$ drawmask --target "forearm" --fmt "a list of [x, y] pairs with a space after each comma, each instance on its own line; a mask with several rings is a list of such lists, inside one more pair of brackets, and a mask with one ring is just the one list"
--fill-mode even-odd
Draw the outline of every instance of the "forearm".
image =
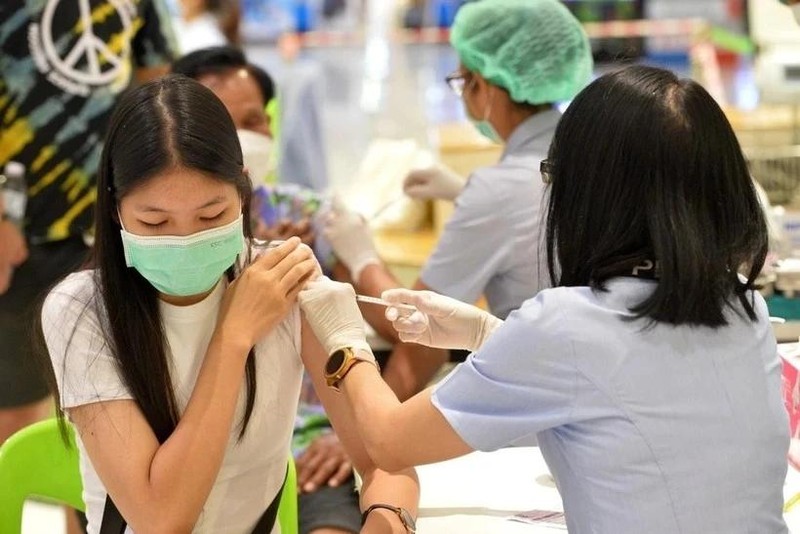
[[[384, 264], [373, 264], [364, 268], [360, 274], [358, 280], [353, 282], [356, 291], [361, 294], [378, 297], [386, 290], [401, 287], [401, 285]], [[368, 304], [360, 306], [363, 316], [381, 337], [394, 344], [399, 342], [398, 334], [389, 321], [385, 317], [385, 307]]]
[[[362, 511], [367, 510], [372, 504], [387, 504], [403, 508], [409, 511], [413, 517], [417, 517], [419, 496], [419, 482], [415, 471], [410, 469], [395, 473], [390, 473], [376, 469], [363, 475], [363, 482], [360, 495], [360, 506]], [[372, 534], [393, 533], [406, 534], [406, 531], [397, 515], [390, 511], [382, 509], [375, 509], [369, 514], [362, 530], [362, 534]]]
[[449, 351], [416, 344], [399, 342], [395, 345], [382, 374], [385, 382], [392, 390], [400, 401], [404, 401], [424, 389], [436, 375], [444, 363], [448, 362]]
[[371, 365], [355, 365], [342, 382], [342, 393], [346, 395], [366, 450], [374, 464], [380, 469], [393, 472], [403, 470], [415, 464], [402, 459], [402, 451], [394, 445], [401, 441], [392, 439], [401, 429], [396, 426], [400, 422], [399, 415], [401, 404], [397, 397]]
[[155, 504], [159, 514], [170, 514], [167, 524], [184, 525], [191, 530], [205, 503], [217, 476], [231, 435], [238, 399], [243, 382], [247, 350], [240, 344], [228, 342], [223, 336], [215, 335], [212, 339], [186, 410], [172, 435], [158, 449], [152, 460], [149, 473], [149, 485], [151, 502]]

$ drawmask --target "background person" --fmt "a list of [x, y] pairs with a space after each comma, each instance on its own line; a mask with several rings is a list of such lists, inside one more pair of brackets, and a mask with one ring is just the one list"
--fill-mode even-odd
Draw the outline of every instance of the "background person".
[[228, 44], [239, 45], [241, 40], [240, 35], [240, 29], [241, 9], [238, 0], [179, 0], [176, 7], [179, 14], [173, 20], [180, 52], [186, 54], [201, 49], [213, 46], [222, 46]]
[[[169, 19], [161, 0], [142, 0], [131, 6], [112, 1], [74, 2], [29, 2], [11, 0], [0, 3], [0, 121], [0, 169], [9, 161], [19, 161], [25, 168], [29, 197], [22, 232], [6, 219], [0, 220], [0, 276], [14, 266], [8, 287], [0, 280], [0, 402], [0, 444], [17, 430], [47, 416], [50, 410], [45, 381], [33, 360], [30, 329], [33, 320], [34, 304], [47, 288], [85, 259], [88, 249], [83, 237], [90, 232], [96, 192], [96, 174], [107, 120], [119, 94], [132, 80], [142, 81], [163, 74], [173, 58], [174, 44]], [[67, 57], [76, 60], [72, 68], [64, 71], [56, 66]], [[23, 237], [27, 247], [27, 260], [18, 263], [23, 254], [20, 245]], [[96, 47], [85, 47], [89, 33]], [[52, 51], [44, 45], [45, 41], [56, 43]], [[91, 20], [90, 28], [80, 21]]]
[[[360, 529], [361, 516], [358, 495], [355, 491], [352, 463], [331, 425], [319, 398], [314, 390], [310, 376], [306, 372], [303, 379], [292, 441], [292, 451], [296, 460], [299, 493], [298, 500], [299, 526], [301, 534], [322, 534], [357, 533]], [[270, 120], [264, 110], [268, 102], [276, 96], [273, 82], [267, 72], [247, 62], [241, 50], [228, 46], [199, 50], [182, 57], [173, 64], [172, 71], [196, 79], [211, 89], [223, 103], [234, 121], [244, 152], [244, 164], [256, 184], [264, 176], [255, 169], [269, 168], [269, 161], [260, 161], [271, 156], [273, 142]], [[301, 237], [306, 243], [314, 240], [309, 221], [294, 224], [285, 219], [275, 228], [268, 228], [261, 222], [254, 230], [257, 236], [266, 239], [287, 239], [292, 236]]]

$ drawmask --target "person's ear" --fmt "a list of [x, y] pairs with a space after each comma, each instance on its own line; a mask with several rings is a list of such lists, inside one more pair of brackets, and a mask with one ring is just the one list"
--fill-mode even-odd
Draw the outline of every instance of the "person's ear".
[[472, 73], [471, 88], [471, 100], [477, 111], [483, 110], [489, 105], [490, 99], [491, 84], [484, 79], [479, 73]]

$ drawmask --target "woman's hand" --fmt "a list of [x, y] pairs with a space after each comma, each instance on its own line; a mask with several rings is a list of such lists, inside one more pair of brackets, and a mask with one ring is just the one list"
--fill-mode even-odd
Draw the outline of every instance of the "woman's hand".
[[267, 241], [280, 240], [287, 240], [291, 237], [299, 237], [303, 243], [309, 246], [313, 246], [315, 235], [311, 222], [308, 218], [304, 218], [296, 222], [286, 219], [281, 220], [272, 226], [267, 225], [263, 220], [259, 220], [257, 226], [253, 231], [254, 237]]
[[353, 473], [352, 463], [335, 432], [331, 431], [316, 438], [296, 461], [298, 490], [303, 493], [311, 493], [324, 486], [337, 487], [348, 479]]
[[308, 281], [316, 277], [319, 271], [319, 266], [310, 248], [302, 244], [299, 238], [293, 237], [277, 247], [266, 250], [258, 259], [245, 269], [237, 279], [227, 288], [218, 320], [217, 329], [223, 335], [244, 344], [248, 348], [253, 346], [284, 318], [296, 300], [299, 292]]
[[355, 293], [351, 285], [332, 281], [326, 278], [321, 278], [307, 285], [299, 297], [300, 305], [305, 317], [327, 354], [331, 354], [336, 351], [345, 347], [362, 348], [367, 353], [372, 354], [366, 339], [364, 328], [364, 321], [355, 299]]
[[384, 292], [382, 298], [390, 303], [411, 305], [418, 310], [410, 314], [403, 314], [401, 309], [390, 305], [386, 310], [386, 317], [398, 332], [401, 341], [439, 348], [462, 349], [476, 351], [496, 329], [503, 324], [502, 320], [476, 307], [431, 291], [417, 291], [405, 289], [392, 289]]
[[14, 267], [21, 265], [27, 259], [28, 251], [24, 237], [18, 228], [8, 221], [0, 221], [0, 295], [6, 292], [11, 282]]

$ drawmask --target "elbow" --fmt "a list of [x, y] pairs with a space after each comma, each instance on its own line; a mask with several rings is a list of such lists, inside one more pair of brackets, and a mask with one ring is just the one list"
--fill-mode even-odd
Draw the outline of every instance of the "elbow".
[[405, 470], [414, 466], [407, 461], [401, 451], [397, 450], [396, 441], [392, 439], [393, 432], [381, 432], [378, 439], [369, 440], [366, 444], [367, 452], [374, 465], [375, 468], [388, 472], [393, 473]]

